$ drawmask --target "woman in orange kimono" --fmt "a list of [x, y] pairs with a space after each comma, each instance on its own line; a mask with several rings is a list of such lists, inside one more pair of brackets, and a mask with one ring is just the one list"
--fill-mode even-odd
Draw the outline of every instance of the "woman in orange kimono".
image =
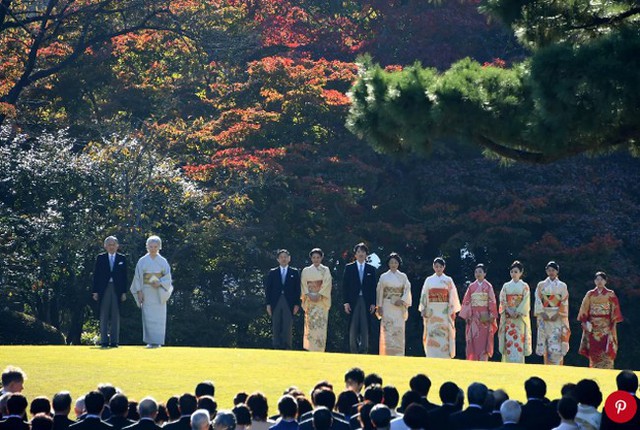
[[618, 347], [618, 343], [616, 325], [623, 320], [618, 299], [614, 291], [606, 288], [607, 276], [604, 272], [597, 272], [595, 276], [595, 288], [587, 292], [582, 302], [578, 316], [578, 320], [582, 323], [583, 332], [580, 346], [579, 353], [589, 358], [589, 367], [613, 369]]
[[486, 271], [484, 264], [478, 264], [475, 269], [475, 275], [476, 281], [469, 285], [462, 302], [462, 309], [458, 315], [466, 321], [466, 354], [467, 360], [487, 361], [493, 355], [494, 349], [494, 336], [497, 330], [497, 324], [496, 322], [498, 314], [495, 294], [492, 285], [485, 279]]

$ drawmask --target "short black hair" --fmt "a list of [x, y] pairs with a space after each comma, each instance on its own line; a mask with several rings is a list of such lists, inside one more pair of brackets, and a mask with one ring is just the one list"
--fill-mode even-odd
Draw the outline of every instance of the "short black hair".
[[527, 398], [540, 398], [540, 399], [544, 398], [546, 394], [547, 388], [545, 381], [538, 377], [534, 376], [525, 381], [525, 385], [524, 385]]
[[253, 392], [247, 399], [246, 403], [250, 410], [252, 414], [252, 418], [258, 420], [265, 420], [268, 415], [268, 401], [266, 397], [263, 393], [259, 392]]
[[446, 266], [446, 263], [444, 258], [442, 257], [436, 257], [433, 261], [433, 265], [438, 264], [444, 266]]
[[356, 253], [360, 250], [362, 250], [367, 254], [369, 254], [369, 249], [365, 243], [363, 242], [359, 242], [361, 243], [356, 244], [353, 249], [353, 252]]
[[369, 430], [373, 429], [373, 427], [370, 416], [370, 412], [372, 408], [377, 404], [375, 403], [365, 402], [359, 406], [358, 411], [359, 412], [358, 417], [359, 421], [361, 424], [361, 430]]
[[336, 407], [339, 412], [343, 414], [349, 414], [354, 405], [355, 405], [359, 402], [358, 395], [354, 391], [350, 390], [343, 390], [338, 396], [336, 404]]
[[48, 397], [41, 396], [34, 398], [31, 402], [29, 412], [30, 410], [30, 414], [34, 416], [40, 413], [51, 414], [51, 403]]
[[284, 253], [285, 254], [288, 256], [290, 256], [290, 252], [286, 249], [278, 249], [276, 255], [278, 257], [282, 254]]
[[627, 370], [623, 370], [617, 375], [616, 379], [616, 383], [618, 390], [634, 393], [637, 391], [639, 383], [637, 375], [633, 371]]
[[576, 390], [576, 384], [574, 383], [567, 383], [562, 386], [561, 391], [561, 396], [564, 397], [572, 397], [577, 400], [577, 397], [575, 392]]
[[384, 392], [383, 402], [389, 409], [394, 409], [398, 406], [399, 402], [399, 392], [396, 387], [391, 385], [383, 386], [383, 394]]
[[85, 407], [87, 414], [100, 415], [104, 407], [105, 403], [105, 399], [103, 393], [97, 390], [94, 390], [85, 395]]
[[557, 405], [557, 412], [563, 419], [568, 420], [574, 420], [576, 416], [578, 407], [578, 403], [574, 398], [570, 397], [562, 397], [559, 401]]
[[323, 388], [327, 388], [331, 390], [333, 390], [333, 384], [326, 380], [324, 380], [317, 383], [316, 383], [312, 391], [314, 391], [317, 389]]
[[376, 404], [382, 403], [384, 395], [384, 392], [380, 384], [372, 384], [367, 387], [364, 392], [364, 400]]
[[454, 382], [448, 381], [441, 385], [439, 392], [439, 397], [443, 403], [455, 404], [459, 392], [459, 388]]
[[324, 253], [321, 248], [314, 248], [309, 252], [309, 256], [310, 258], [314, 255], [312, 254], [317, 254], [321, 256], [322, 257], [324, 257]]
[[512, 270], [513, 268], [517, 268], [521, 271], [519, 272], [524, 272], [524, 266], [520, 261], [516, 260], [510, 265], [510, 270]]
[[98, 384], [97, 390], [101, 392], [102, 393], [104, 397], [105, 403], [108, 403], [110, 400], [117, 392], [116, 388], [111, 384], [108, 383]]
[[391, 419], [391, 411], [389, 407], [383, 404], [379, 404], [374, 406], [369, 413], [370, 420], [374, 428], [385, 428], [389, 427]]
[[248, 397], [248, 394], [245, 392], [238, 392], [234, 397], [233, 401], [234, 405], [243, 404], [245, 404]]
[[162, 404], [158, 404], [158, 409], [157, 414], [155, 420], [156, 423], [163, 423], [169, 421], [169, 417], [166, 405]]
[[192, 394], [188, 393], [185, 393], [179, 397], [179, 407], [181, 415], [190, 415], [197, 410], [197, 401], [196, 397]]
[[394, 252], [393, 252], [389, 254], [386, 260], [387, 266], [390, 261], [390, 260], [395, 259], [399, 265], [400, 266], [402, 266], [403, 262], [402, 259], [398, 253]]
[[319, 388], [313, 391], [312, 396], [312, 401], [315, 406], [323, 406], [329, 408], [327, 409], [333, 410], [335, 406], [336, 402], [336, 398], [335, 393], [331, 390], [325, 387]]
[[172, 396], [167, 400], [166, 405], [168, 414], [171, 421], [174, 421], [180, 418], [181, 414], [180, 415], [179, 404], [179, 397], [177, 396]]
[[278, 410], [282, 418], [295, 418], [298, 412], [298, 408], [296, 400], [293, 396], [289, 395], [284, 395], [279, 399], [278, 404]]
[[212, 418], [216, 416], [218, 404], [217, 403], [212, 396], [208, 395], [204, 395], [197, 399], [197, 409], [203, 409], [207, 410]]
[[475, 383], [470, 384], [467, 390], [467, 397], [469, 404], [474, 404], [482, 406], [484, 403], [488, 394], [488, 389], [486, 385], [478, 382], [473, 382]]
[[583, 404], [592, 406], [596, 408], [602, 403], [603, 397], [602, 393], [597, 383], [593, 380], [587, 379], [583, 379], [577, 383], [576, 388], [576, 393], [578, 402]]
[[215, 396], [215, 387], [212, 381], [205, 381], [198, 383], [195, 389], [195, 396], [198, 397], [205, 396], [203, 395]]
[[404, 423], [412, 430], [429, 428], [429, 424], [428, 413], [425, 407], [417, 403], [413, 403], [408, 406], [404, 412], [403, 419]]
[[559, 265], [554, 261], [550, 261], [546, 264], [545, 269], [552, 268], [556, 270], [557, 271], [559, 271]]
[[364, 371], [358, 367], [354, 367], [354, 368], [349, 369], [345, 374], [344, 378], [345, 382], [349, 379], [350, 379], [360, 384], [364, 383], [365, 375]]
[[31, 421], [31, 430], [51, 430], [53, 427], [53, 419], [50, 415], [43, 413], [39, 413], [35, 415]]
[[128, 411], [128, 405], [129, 401], [126, 395], [122, 393], [117, 393], [119, 394], [114, 395], [109, 402], [109, 406], [112, 414], [116, 416], [126, 416]]
[[363, 383], [364, 383], [365, 387], [367, 387], [374, 384], [382, 385], [383, 381], [382, 377], [379, 375], [375, 373], [371, 373], [365, 376]]
[[140, 416], [138, 412], [138, 402], [133, 400], [129, 400], [128, 407], [127, 418], [131, 420], [136, 421], [140, 420]]
[[411, 378], [409, 383], [411, 390], [418, 392], [421, 396], [426, 397], [430, 391], [431, 385], [431, 381], [427, 375], [423, 374], [417, 374]]
[[309, 400], [306, 397], [302, 396], [298, 396], [296, 397], [295, 398], [297, 403], [298, 409], [298, 417], [299, 417], [313, 410], [313, 406]]
[[65, 412], [71, 410], [72, 398], [68, 391], [62, 391], [57, 393], [53, 396], [52, 403], [52, 407], [55, 413], [60, 413]]
[[509, 400], [509, 397], [505, 390], [501, 389], [496, 389], [498, 390], [494, 390], [492, 394], [494, 398], [495, 402], [494, 403], [494, 410], [498, 410], [499, 412], [500, 407], [505, 401]]
[[402, 395], [399, 411], [402, 412], [406, 411], [409, 405], [413, 403], [420, 403], [422, 398], [421, 394], [414, 390], [409, 390]]
[[314, 430], [327, 430], [331, 429], [333, 420], [332, 414], [330, 410], [324, 407], [318, 407], [313, 411], [312, 416], [312, 422]]
[[25, 374], [20, 368], [12, 366], [8, 366], [3, 372], [1, 376], [2, 386], [5, 387], [14, 382], [24, 382], [25, 378]]
[[485, 274], [487, 273], [486, 266], [482, 263], [480, 263], [475, 266], [475, 269], [482, 269], [482, 270]]
[[247, 405], [243, 403], [238, 403], [232, 410], [232, 411], [236, 417], [237, 425], [246, 425], [251, 426], [251, 412]]
[[603, 278], [606, 282], [607, 278], [607, 274], [603, 271], [599, 271], [595, 273], [595, 277], [601, 276], [599, 277]]
[[17, 393], [12, 393], [9, 397], [7, 401], [6, 408], [10, 415], [18, 415], [22, 416], [25, 412], [28, 404], [26, 397], [21, 394]]

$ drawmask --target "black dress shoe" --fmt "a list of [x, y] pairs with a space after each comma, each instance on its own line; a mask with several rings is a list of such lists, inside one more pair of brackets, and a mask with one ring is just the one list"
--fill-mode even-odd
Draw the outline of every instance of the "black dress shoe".
[[109, 347], [109, 345], [107, 344], [102, 344], [101, 343], [100, 348], [105, 349]]
[[109, 347], [112, 348], [118, 348], [118, 344], [110, 344]]

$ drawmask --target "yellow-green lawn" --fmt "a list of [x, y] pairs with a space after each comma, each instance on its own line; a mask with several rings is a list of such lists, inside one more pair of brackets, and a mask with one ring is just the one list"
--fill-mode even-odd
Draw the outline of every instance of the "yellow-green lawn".
[[74, 398], [93, 389], [101, 382], [109, 382], [122, 389], [130, 398], [139, 400], [148, 394], [163, 402], [172, 395], [193, 391], [197, 383], [203, 380], [213, 380], [216, 387], [216, 398], [220, 408], [230, 408], [234, 394], [242, 390], [250, 393], [257, 390], [264, 392], [270, 401], [270, 409], [274, 410], [279, 396], [286, 387], [293, 385], [308, 393], [316, 382], [326, 379], [333, 383], [336, 390], [343, 388], [343, 374], [349, 367], [358, 366], [368, 372], [375, 372], [382, 376], [385, 384], [394, 384], [401, 393], [407, 390], [410, 377], [417, 373], [426, 373], [434, 384], [428, 399], [439, 404], [438, 387], [444, 382], [450, 380], [465, 388], [473, 381], [483, 382], [491, 388], [504, 388], [512, 398], [526, 401], [523, 386], [527, 378], [535, 375], [543, 378], [548, 384], [548, 398], [558, 398], [562, 384], [586, 378], [596, 379], [605, 397], [615, 390], [616, 370], [599, 370], [587, 368], [476, 362], [408, 357], [389, 357], [291, 351], [173, 347], [149, 350], [139, 346], [128, 346], [106, 350], [83, 346], [0, 346], [0, 363], [1, 369], [10, 364], [21, 367], [28, 375], [24, 393], [30, 399], [38, 395], [50, 396], [60, 390], [69, 390]]

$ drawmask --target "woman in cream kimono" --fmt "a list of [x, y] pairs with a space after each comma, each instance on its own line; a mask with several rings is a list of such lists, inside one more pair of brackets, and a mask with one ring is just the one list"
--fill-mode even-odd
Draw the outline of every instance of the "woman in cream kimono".
[[568, 313], [569, 297], [567, 285], [558, 279], [559, 265], [554, 261], [550, 261], [545, 269], [548, 276], [545, 280], [538, 283], [535, 293], [534, 310], [534, 315], [537, 319], [537, 331], [536, 354], [542, 356], [545, 364], [562, 365], [564, 357], [569, 349], [570, 330]]
[[381, 320], [379, 348], [380, 355], [405, 356], [405, 323], [408, 317], [408, 309], [412, 304], [411, 285], [406, 275], [398, 270], [402, 262], [400, 256], [396, 253], [391, 253], [387, 260], [389, 270], [381, 275], [377, 284], [376, 297], [377, 312]]
[[157, 236], [150, 236], [146, 242], [147, 254], [139, 259], [136, 266], [134, 278], [130, 289], [138, 306], [142, 309], [143, 341], [147, 344], [147, 348], [156, 348], [162, 346], [165, 341], [167, 302], [173, 290], [171, 272], [170, 267], [166, 259], [159, 254], [159, 250], [162, 249], [162, 240]]
[[499, 350], [502, 355], [502, 362], [524, 363], [525, 357], [531, 355], [532, 351], [530, 312], [530, 290], [528, 284], [521, 280], [524, 268], [520, 261], [515, 261], [510, 268], [511, 281], [504, 284], [499, 296], [499, 303], [500, 322], [498, 335], [499, 339]]
[[423, 344], [426, 356], [438, 358], [454, 358], [456, 353], [455, 342], [455, 315], [462, 309], [456, 287], [452, 279], [444, 274], [445, 264], [444, 259], [439, 257], [434, 260], [433, 267], [435, 273], [426, 279], [421, 292], [419, 310], [424, 320]]
[[301, 279], [301, 305], [305, 313], [305, 318], [303, 344], [304, 350], [325, 352], [327, 335], [328, 315], [331, 304], [332, 277], [329, 268], [321, 264], [324, 254], [320, 248], [315, 248], [310, 251], [309, 256], [313, 264], [302, 270]]

